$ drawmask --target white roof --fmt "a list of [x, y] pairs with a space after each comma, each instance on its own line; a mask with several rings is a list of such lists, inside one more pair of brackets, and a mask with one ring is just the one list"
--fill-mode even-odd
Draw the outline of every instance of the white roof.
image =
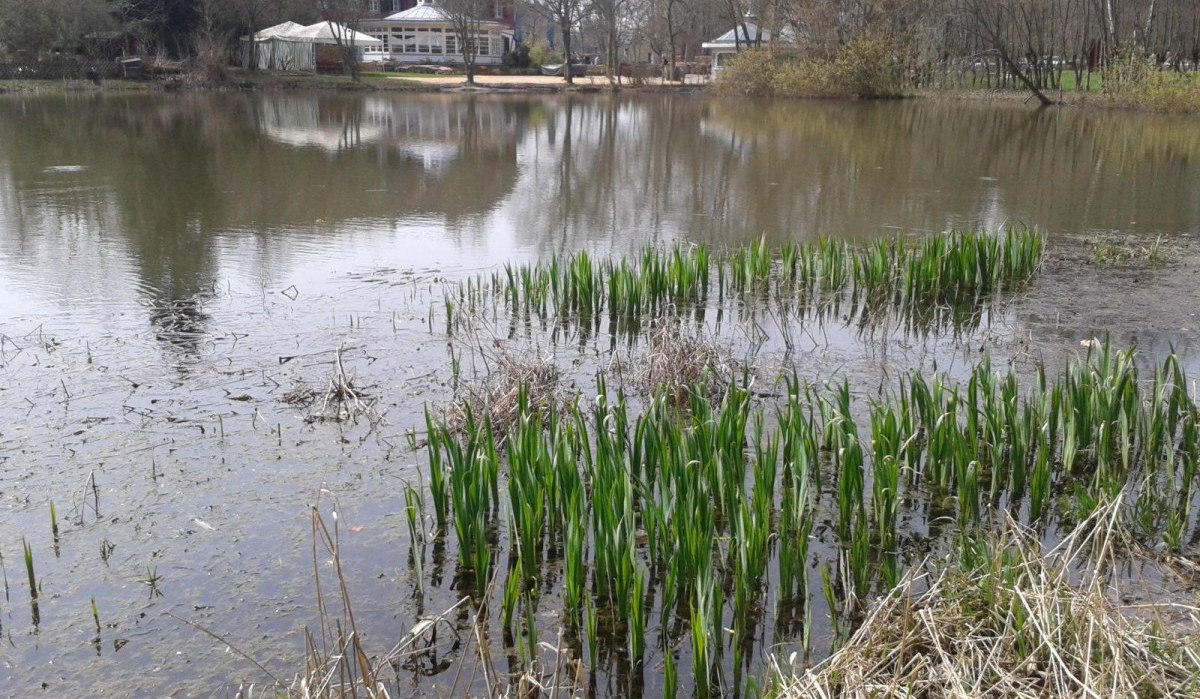
[[446, 11], [440, 4], [426, 0], [419, 0], [417, 5], [404, 11], [387, 16], [385, 19], [389, 21], [418, 22], [437, 22], [442, 23], [451, 21]]
[[[755, 43], [768, 44], [773, 42], [772, 32], [761, 29], [757, 24], [747, 21], [731, 29], [716, 39], [703, 43], [701, 48], [710, 49], [733, 48]], [[790, 29], [785, 27], [780, 33], [777, 43], [795, 44], [795, 35]]]
[[[436, 0], [418, 0], [418, 4], [411, 8], [388, 16], [381, 20], [371, 20], [372, 24], [376, 24], [380, 22], [400, 22], [416, 24], [427, 24], [450, 25], [454, 20], [443, 6]], [[478, 22], [481, 28], [499, 28], [502, 32], [511, 33], [510, 29], [502, 23], [490, 20], [482, 19]]]
[[291, 34], [304, 28], [304, 26], [292, 21], [285, 21], [285, 22], [260, 30], [253, 35], [256, 40], [264, 40], [278, 36]]
[[345, 43], [352, 43], [358, 46], [373, 45], [381, 45], [382, 41], [363, 33], [355, 31], [343, 25], [327, 21], [323, 21], [286, 34], [282, 38], [307, 40], [314, 43], [331, 44], [338, 43], [338, 38]]

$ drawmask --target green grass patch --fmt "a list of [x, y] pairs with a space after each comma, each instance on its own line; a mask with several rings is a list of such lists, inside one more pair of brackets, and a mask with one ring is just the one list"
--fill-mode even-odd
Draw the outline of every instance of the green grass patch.
[[1085, 71], [1082, 75], [1082, 80], [1078, 79], [1073, 70], [1065, 70], [1060, 75], [1060, 89], [1064, 91], [1077, 91], [1100, 92], [1103, 88], [1104, 81], [1100, 72], [1093, 72], [1089, 73]]
[[1176, 254], [1166, 247], [1159, 236], [1150, 242], [1135, 236], [1125, 236], [1106, 234], [1098, 234], [1089, 238], [1087, 242], [1091, 250], [1092, 262], [1098, 266], [1146, 265], [1151, 266], [1160, 266], [1168, 263], [1176, 259]]

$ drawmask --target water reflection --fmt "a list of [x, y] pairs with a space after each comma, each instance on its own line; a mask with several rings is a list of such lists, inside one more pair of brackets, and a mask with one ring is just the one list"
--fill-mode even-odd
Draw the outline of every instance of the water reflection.
[[[766, 236], [772, 242], [824, 233], [847, 236], [1019, 220], [1059, 235], [1104, 230], [1176, 237], [1200, 228], [1200, 124], [1193, 119], [1075, 110], [1032, 112], [1019, 106], [930, 103], [737, 103], [682, 96], [188, 94], [0, 99], [0, 356], [7, 394], [0, 489], [9, 494], [0, 535], [10, 549], [27, 537], [49, 551], [45, 513], [49, 494], [77, 492], [95, 470], [107, 503], [71, 529], [60, 558], [46, 558], [40, 634], [32, 641], [10, 632], [15, 660], [0, 682], [28, 695], [48, 679], [62, 696], [118, 685], [124, 693], [210, 692], [246, 668], [148, 605], [139, 579], [160, 560], [167, 579], [164, 605], [240, 643], [288, 677], [311, 600], [308, 501], [323, 488], [344, 495], [346, 521], [366, 523], [346, 549], [356, 597], [385, 603], [359, 616], [368, 638], [394, 638], [424, 613], [446, 609], [437, 598], [395, 599], [409, 578], [395, 572], [396, 542], [407, 538], [395, 509], [396, 476], [417, 478], [390, 442], [421, 419], [421, 403], [448, 400], [446, 352], [461, 352], [440, 330], [441, 292], [433, 277], [468, 275], [495, 263], [581, 248], [624, 254], [649, 243], [704, 242], [716, 247]], [[731, 354], [802, 364], [803, 378], [817, 382], [842, 373], [876, 394], [903, 368], [935, 364], [953, 376], [982, 355], [1060, 355], [1094, 334], [1159, 355], [1172, 345], [1194, 359], [1200, 351], [1193, 264], [1153, 271], [1096, 269], [1059, 251], [1028, 292], [1006, 307], [939, 308], [909, 319], [847, 302], [793, 324], [799, 312], [739, 305], [694, 315], [691, 322], [730, 339]], [[297, 386], [326, 386], [336, 348], [356, 345], [348, 369], [388, 411], [389, 434], [309, 423], [285, 397]], [[588, 386], [597, 363], [633, 345], [615, 325], [594, 329], [591, 342], [561, 323], [546, 330], [520, 322], [487, 348], [546, 349], [545, 335], [562, 332], [554, 356], [575, 386]], [[88, 600], [95, 595], [105, 616], [104, 642], [121, 651], [79, 658]], [[430, 584], [449, 591], [454, 559], [434, 548]], [[911, 517], [932, 519], [927, 535], [936, 539], [941, 512], [933, 503]], [[118, 551], [98, 583], [96, 551]], [[414, 673], [444, 669], [444, 655]], [[503, 334], [503, 317], [487, 328]]]
[[719, 246], [764, 236], [771, 242], [817, 235], [870, 236], [891, 230], [928, 231], [1021, 222], [1060, 234], [1112, 229], [1149, 234], [1191, 233], [1200, 228], [1200, 183], [1194, 163], [1200, 151], [1200, 123], [1177, 117], [1077, 110], [1030, 110], [1011, 105], [934, 103], [741, 102], [694, 97], [253, 94], [0, 99], [0, 284], [59, 308], [101, 302], [118, 308], [134, 299], [149, 307], [159, 333], [176, 338], [177, 310], [192, 303], [195, 333], [203, 333], [205, 298], [218, 283], [237, 276], [251, 286], [302, 271], [320, 285], [335, 259], [351, 265], [466, 267], [586, 247], [622, 254], [652, 242], [695, 241]]

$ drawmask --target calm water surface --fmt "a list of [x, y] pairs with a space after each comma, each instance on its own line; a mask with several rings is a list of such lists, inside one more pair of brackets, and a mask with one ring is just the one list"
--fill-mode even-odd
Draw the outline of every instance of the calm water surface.
[[[1188, 260], [1165, 271], [1092, 269], [1077, 239], [1105, 231], [1183, 246], [1200, 232], [1200, 120], [1182, 117], [953, 103], [758, 103], [699, 97], [559, 97], [251, 94], [0, 98], [0, 546], [7, 583], [0, 605], [0, 693], [18, 695], [42, 687], [63, 697], [89, 692], [225, 696], [265, 675], [184, 619], [210, 629], [287, 680], [299, 669], [305, 625], [313, 623], [309, 503], [338, 511], [364, 631], [388, 648], [423, 613], [437, 613], [453, 595], [427, 600], [414, 596], [398, 494], [422, 459], [404, 447], [424, 403], [449, 396], [446, 343], [433, 318], [444, 282], [503, 263], [581, 249], [609, 255], [680, 241], [722, 246], [764, 238], [773, 242], [829, 234], [863, 239], [893, 233], [1026, 224], [1047, 231], [1061, 251], [1031, 293], [965, 342], [945, 339], [867, 341], [836, 329], [811, 344], [807, 371], [816, 379], [847, 367], [859, 373], [965, 360], [990, 343], [1007, 355], [1068, 348], [1102, 332], [1160, 354], [1170, 345], [1194, 358], [1197, 339], [1195, 268]], [[316, 423], [284, 398], [290, 391], [324, 386], [339, 348], [347, 369], [387, 416], [380, 425]], [[21, 542], [31, 544], [41, 593], [34, 627]], [[447, 690], [452, 680], [415, 667], [409, 695]], [[587, 351], [554, 349], [529, 341], [587, 373]], [[53, 501], [62, 532], [55, 548], [49, 521]], [[102, 624], [97, 638], [90, 600], [95, 599]]]

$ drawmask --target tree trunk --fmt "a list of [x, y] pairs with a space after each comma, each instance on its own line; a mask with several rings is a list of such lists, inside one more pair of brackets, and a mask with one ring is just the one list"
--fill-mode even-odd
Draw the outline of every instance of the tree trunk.
[[563, 71], [564, 79], [567, 84], [573, 84], [573, 77], [571, 67], [571, 22], [569, 16], [564, 16], [560, 23], [560, 30], [562, 33], [562, 39], [564, 54], [564, 58]]
[[1119, 42], [1116, 29], [1112, 0], [1104, 0], [1104, 17], [1107, 42], [1107, 46], [1117, 46]]
[[1144, 45], [1148, 46], [1150, 41], [1150, 34], [1155, 17], [1156, 7], [1156, 0], [1149, 0], [1149, 3], [1147, 13], [1143, 27], [1141, 40]]
[[1005, 50], [999, 49], [1001, 59], [1007, 66], [1010, 72], [1028, 88], [1043, 106], [1053, 105], [1053, 101], [1044, 94], [1030, 79], [1011, 59]]

